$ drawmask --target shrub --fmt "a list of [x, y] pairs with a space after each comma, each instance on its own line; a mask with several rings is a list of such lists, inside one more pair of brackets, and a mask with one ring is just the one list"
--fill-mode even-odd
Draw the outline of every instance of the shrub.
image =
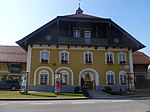
[[121, 88], [120, 87], [119, 94], [122, 95], [123, 95], [123, 92]]
[[112, 90], [112, 88], [108, 86], [104, 87], [103, 93], [104, 92], [111, 94]]
[[82, 93], [85, 97], [89, 97], [90, 96], [87, 90], [85, 89], [87, 88], [83, 88]]
[[79, 87], [75, 87], [74, 89], [74, 93], [79, 93], [80, 89]]

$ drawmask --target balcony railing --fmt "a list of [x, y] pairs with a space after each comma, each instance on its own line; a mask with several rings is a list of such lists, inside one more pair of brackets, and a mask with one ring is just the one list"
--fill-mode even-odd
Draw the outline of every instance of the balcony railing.
[[107, 39], [95, 38], [90, 38], [76, 37], [59, 37], [58, 39], [58, 43], [63, 44], [81, 44], [85, 45], [83, 44], [88, 45], [106, 45], [107, 43]]

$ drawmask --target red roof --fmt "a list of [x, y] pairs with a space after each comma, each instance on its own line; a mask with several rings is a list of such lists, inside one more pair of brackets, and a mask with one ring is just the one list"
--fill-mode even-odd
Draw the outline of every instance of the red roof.
[[150, 64], [150, 57], [143, 53], [144, 52], [135, 51], [137, 52], [133, 52], [133, 64]]
[[27, 60], [27, 52], [25, 50], [18, 46], [0, 46], [0, 62], [26, 62]]

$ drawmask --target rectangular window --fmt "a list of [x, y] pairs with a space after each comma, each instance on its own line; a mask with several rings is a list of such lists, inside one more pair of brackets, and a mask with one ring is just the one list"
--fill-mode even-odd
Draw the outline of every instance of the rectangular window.
[[107, 63], [109, 64], [109, 63], [113, 64], [113, 54], [109, 53], [106, 55], [107, 59]]
[[60, 62], [63, 63], [68, 63], [69, 61], [69, 53], [65, 51], [62, 51], [60, 54]]
[[41, 51], [40, 58], [41, 63], [49, 63], [49, 61], [50, 53], [47, 51]]
[[68, 79], [68, 74], [62, 74], [62, 83], [63, 85], [67, 85]]
[[84, 33], [84, 37], [87, 38], [91, 38], [91, 31], [85, 31]]
[[126, 55], [124, 53], [120, 53], [118, 59], [119, 57], [119, 63], [121, 64], [125, 64], [126, 62]]
[[20, 74], [21, 68], [20, 64], [18, 63], [11, 63], [10, 66], [10, 74]]
[[107, 83], [110, 84], [114, 84], [114, 76], [112, 75], [108, 75], [107, 78]]
[[126, 75], [120, 75], [120, 80], [121, 84], [126, 84]]
[[41, 74], [40, 77], [40, 84], [47, 84], [48, 80], [48, 75], [46, 74]]
[[80, 30], [74, 30], [74, 37], [80, 37]]
[[84, 62], [87, 63], [92, 63], [93, 61], [93, 54], [89, 52], [85, 52], [87, 53], [84, 53]]

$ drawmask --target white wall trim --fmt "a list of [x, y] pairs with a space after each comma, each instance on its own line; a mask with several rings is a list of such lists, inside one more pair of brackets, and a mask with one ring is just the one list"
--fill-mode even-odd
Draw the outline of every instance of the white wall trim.
[[134, 76], [133, 61], [133, 56], [132, 49], [130, 49], [129, 53], [130, 67], [130, 73], [133, 73], [133, 74], [131, 74], [132, 80], [131, 79], [131, 84], [129, 85], [130, 87], [131, 92], [133, 90], [135, 90], [134, 79], [135, 81]]
[[45, 66], [40, 66], [42, 67], [39, 67], [35, 70], [34, 75], [34, 87], [36, 84], [36, 75], [38, 75], [37, 72], [39, 69], [43, 69], [44, 68], [50, 70], [52, 74], [52, 85], [54, 85], [54, 74], [53, 70], [49, 67]]
[[[66, 69], [70, 71], [72, 76], [72, 83], [71, 84], [73, 87], [74, 83], [74, 74], [72, 70], [70, 68], [66, 67], [60, 67], [56, 69], [55, 73], [56, 73], [60, 70], [62, 70]], [[54, 82], [54, 81], [53, 80], [53, 82]]]
[[99, 75], [97, 71], [91, 68], [87, 68], [82, 70], [81, 70], [79, 74], [79, 86], [81, 86], [81, 81], [82, 73], [86, 71], [90, 71], [94, 74], [94, 78], [96, 79], [94, 79], [96, 83], [96, 86], [99, 86]]
[[29, 80], [28, 84], [30, 85], [30, 74], [31, 70], [30, 72], [31, 67], [32, 53], [32, 49], [31, 45], [28, 45], [27, 59], [26, 71], [30, 73], [29, 74], [28, 79], [29, 77], [28, 82]]
[[[66, 45], [59, 45], [58, 49], [57, 46], [58, 45], [49, 45], [51, 46], [46, 45], [42, 45], [42, 47], [38, 44], [34, 44], [32, 48], [41, 49], [54, 49], [67, 50], [68, 48], [68, 46]], [[91, 46], [90, 49], [88, 46], [84, 46], [84, 47], [80, 45], [79, 46], [71, 45], [70, 45], [69, 49], [74, 50], [87, 50], [85, 51], [90, 50], [95, 50], [95, 47]], [[114, 48], [108, 47], [108, 50], [113, 51], [128, 51], [128, 48], [120, 48], [122, 49], [118, 48]], [[105, 47], [97, 46], [97, 50], [106, 50]]]

